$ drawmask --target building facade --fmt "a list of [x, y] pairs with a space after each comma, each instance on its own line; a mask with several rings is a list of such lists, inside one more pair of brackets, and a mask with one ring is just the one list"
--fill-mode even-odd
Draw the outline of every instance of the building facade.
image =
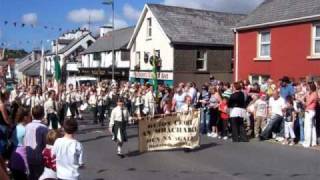
[[52, 42], [52, 48], [51, 52], [47, 53], [44, 58], [44, 67], [49, 74], [46, 78], [51, 79], [54, 73], [54, 57], [59, 56], [61, 68], [62, 68], [62, 81], [68, 84], [72, 83], [72, 85], [76, 83], [75, 77], [79, 75], [79, 68], [81, 65], [82, 58], [81, 57], [81, 53], [94, 43], [95, 39], [89, 31], [85, 30], [78, 29], [73, 31], [65, 33], [60, 37], [56, 40]]
[[130, 65], [130, 80], [137, 82], [144, 83], [152, 81], [152, 63], [150, 60], [152, 56], [158, 56], [161, 62], [157, 62], [158, 70], [158, 80], [160, 84], [165, 84], [172, 86], [181, 81], [193, 81], [199, 84], [206, 82], [211, 74], [222, 80], [228, 81], [232, 81], [233, 34], [230, 29], [245, 16], [244, 15], [216, 12], [153, 4], [148, 4], [144, 7], [128, 46], [131, 58]]
[[[82, 53], [82, 60], [81, 67], [79, 67], [80, 73], [84, 75], [95, 77], [102, 79], [107, 79], [112, 80], [112, 50], [114, 49], [115, 62], [114, 66], [115, 68], [114, 75], [116, 80], [128, 80], [129, 76], [130, 56], [130, 51], [126, 48], [131, 37], [134, 29], [134, 27], [128, 27], [126, 28], [118, 29], [113, 32], [110, 31], [106, 33], [101, 37], [91, 46]], [[114, 39], [114, 43], [113, 41], [112, 37]]]
[[245, 19], [241, 22], [235, 30], [235, 37], [236, 41], [235, 48], [235, 74], [234, 79], [239, 80], [248, 79], [252, 82], [256, 82], [260, 83], [269, 78], [277, 80], [285, 76], [291, 77], [296, 80], [304, 79], [308, 76], [320, 78], [320, 0], [270, 0], [263, 3]]

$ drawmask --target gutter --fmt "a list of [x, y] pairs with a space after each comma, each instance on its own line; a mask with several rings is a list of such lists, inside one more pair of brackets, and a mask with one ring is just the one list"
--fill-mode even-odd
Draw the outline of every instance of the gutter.
[[309, 21], [320, 20], [320, 14], [315, 15], [309, 16], [308, 16], [297, 18], [276, 21], [264, 23], [252, 25], [244, 26], [237, 27], [233, 29], [234, 31], [234, 32], [243, 30], [247, 30], [257, 28], [261, 28], [263, 27], [284, 25], [298, 23], [307, 22]]

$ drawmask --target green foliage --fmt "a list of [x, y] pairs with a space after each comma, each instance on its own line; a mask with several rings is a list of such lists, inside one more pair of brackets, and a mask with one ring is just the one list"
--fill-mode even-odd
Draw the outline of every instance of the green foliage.
[[23, 49], [18, 50], [14, 50], [6, 49], [5, 52], [5, 56], [3, 56], [7, 59], [10, 58], [22, 58], [24, 57], [29, 53], [27, 52]]

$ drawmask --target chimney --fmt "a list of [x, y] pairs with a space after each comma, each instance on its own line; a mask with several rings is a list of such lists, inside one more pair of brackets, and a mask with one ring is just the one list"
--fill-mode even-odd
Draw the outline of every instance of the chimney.
[[108, 26], [101, 26], [100, 29], [100, 37], [102, 37], [110, 31], [112, 29]]

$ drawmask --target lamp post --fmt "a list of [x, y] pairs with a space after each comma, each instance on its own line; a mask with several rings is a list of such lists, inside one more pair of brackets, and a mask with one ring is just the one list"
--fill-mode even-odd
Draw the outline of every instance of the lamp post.
[[106, 5], [111, 5], [112, 7], [112, 37], [111, 35], [112, 41], [112, 79], [113, 81], [115, 79], [114, 74], [115, 74], [114, 70], [115, 72], [115, 61], [114, 46], [115, 42], [114, 37], [114, 23], [115, 15], [114, 4], [114, 0], [106, 0], [102, 3]]

